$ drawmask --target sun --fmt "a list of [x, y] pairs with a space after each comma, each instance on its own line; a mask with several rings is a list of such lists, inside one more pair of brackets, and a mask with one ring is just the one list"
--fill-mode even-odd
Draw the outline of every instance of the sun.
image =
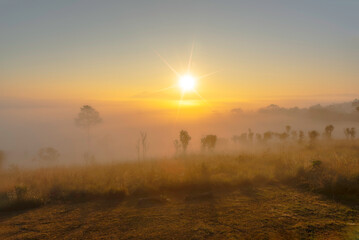
[[178, 83], [180, 88], [183, 92], [187, 92], [195, 90], [196, 80], [192, 75], [188, 74], [185, 75], [181, 76]]

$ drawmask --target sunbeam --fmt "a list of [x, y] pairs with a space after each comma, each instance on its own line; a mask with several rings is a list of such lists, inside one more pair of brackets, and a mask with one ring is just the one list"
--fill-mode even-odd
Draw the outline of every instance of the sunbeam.
[[198, 80], [203, 79], [215, 74], [219, 72], [220, 71], [214, 71], [216, 72], [209, 73], [201, 76], [196, 79], [200, 79]]
[[167, 60], [162, 57], [158, 52], [154, 50], [154, 51], [161, 59], [176, 75], [178, 77], [181, 75], [169, 64]]
[[178, 84], [175, 84], [169, 87], [163, 88], [159, 90], [157, 90], [151, 93], [157, 93], [162, 92], [167, 90], [172, 89], [178, 86], [176, 85]]
[[194, 48], [194, 42], [193, 42], [191, 50], [188, 64], [187, 69], [187, 73], [191, 73], [190, 72], [192, 61], [193, 54]]

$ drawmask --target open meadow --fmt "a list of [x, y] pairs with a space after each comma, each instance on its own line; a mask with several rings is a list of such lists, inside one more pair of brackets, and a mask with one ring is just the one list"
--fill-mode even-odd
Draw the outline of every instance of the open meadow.
[[0, 238], [5, 239], [132, 239], [272, 239], [359, 239], [359, 142], [354, 140], [332, 140], [313, 143], [294, 144], [289, 142], [248, 146], [231, 153], [210, 152], [199, 154], [180, 155], [170, 159], [152, 159], [130, 162], [107, 164], [89, 164], [85, 166], [43, 168], [32, 170], [11, 169], [1, 172], [0, 191]]

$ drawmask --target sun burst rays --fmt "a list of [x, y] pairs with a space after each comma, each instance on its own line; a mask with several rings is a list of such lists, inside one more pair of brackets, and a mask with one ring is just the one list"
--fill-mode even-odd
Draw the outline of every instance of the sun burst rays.
[[176, 120], [177, 120], [179, 116], [182, 103], [185, 98], [186, 93], [191, 92], [195, 94], [202, 101], [209, 105], [211, 104], [195, 89], [195, 80], [201, 80], [208, 77], [218, 73], [218, 71], [213, 72], [201, 75], [202, 76], [197, 77], [193, 77], [191, 74], [191, 69], [195, 46], [194, 42], [193, 42], [189, 56], [186, 72], [182, 75], [161, 55], [155, 50], [154, 51], [168, 68], [175, 74], [178, 79], [178, 84], [175, 84], [169, 87], [164, 88], [154, 92], [160, 92], [168, 90], [176, 87], [177, 86], [181, 88], [180, 95], [180, 97], [178, 101], [178, 105], [177, 109]]

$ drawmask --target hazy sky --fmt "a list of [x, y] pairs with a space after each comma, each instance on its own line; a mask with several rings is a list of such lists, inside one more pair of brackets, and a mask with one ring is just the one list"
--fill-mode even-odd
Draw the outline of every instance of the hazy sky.
[[18, 99], [22, 101], [45, 100], [85, 100], [136, 101], [155, 106], [163, 104], [171, 108], [171, 101], [177, 100], [180, 94], [178, 89], [156, 92], [172, 85], [177, 81], [176, 77], [155, 53], [156, 50], [180, 73], [184, 70], [194, 42], [193, 71], [194, 76], [219, 71], [213, 75], [198, 82], [197, 91], [213, 105], [243, 103], [241, 107], [251, 107], [253, 102], [270, 101], [286, 104], [306, 104], [310, 101], [331, 101], [352, 99], [359, 94], [359, 0], [349, 0], [251, 1], [137, 1], [37, 1], [0, 0], [0, 98], [10, 102]]

